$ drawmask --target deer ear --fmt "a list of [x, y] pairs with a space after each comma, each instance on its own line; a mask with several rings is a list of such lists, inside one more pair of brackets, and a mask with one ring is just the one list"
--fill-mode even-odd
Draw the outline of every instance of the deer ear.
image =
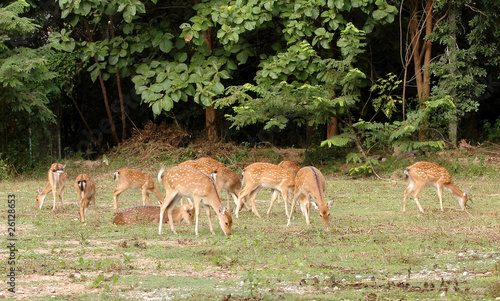
[[219, 208], [219, 212], [221, 215], [225, 215], [226, 210], [224, 206], [222, 205], [221, 204]]
[[332, 199], [328, 202], [327, 206], [330, 208], [332, 205], [333, 207], [334, 201], [333, 199]]
[[315, 202], [311, 201], [311, 203], [310, 201], [311, 205], [314, 209], [318, 209], [318, 206]]
[[38, 194], [42, 194], [43, 191], [41, 187], [38, 187], [37, 192]]

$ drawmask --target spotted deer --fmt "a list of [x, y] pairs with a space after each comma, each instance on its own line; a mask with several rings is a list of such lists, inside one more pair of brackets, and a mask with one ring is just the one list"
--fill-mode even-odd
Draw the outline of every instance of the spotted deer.
[[292, 215], [297, 201], [299, 199], [301, 210], [306, 220], [306, 224], [309, 225], [310, 223], [311, 196], [317, 200], [317, 208], [324, 226], [328, 231], [329, 227], [329, 215], [330, 217], [329, 209], [333, 204], [333, 200], [330, 200], [327, 205], [324, 200], [324, 194], [326, 186], [324, 177], [320, 170], [311, 166], [300, 168], [295, 177], [294, 196], [287, 226], [290, 226]]
[[[190, 166], [176, 166], [165, 172], [163, 166], [158, 175], [158, 181], [164, 184], [166, 192], [165, 197], [160, 209], [160, 221], [162, 221], [166, 209], [168, 218], [172, 233], [176, 234], [173, 221], [173, 209], [182, 197], [186, 197], [193, 200], [195, 212], [195, 235], [199, 234], [198, 230], [200, 209], [200, 204], [203, 204], [205, 208], [211, 233], [215, 234], [211, 221], [211, 217], [210, 206], [214, 210], [218, 218], [221, 227], [226, 236], [231, 234], [232, 220], [230, 211], [225, 208], [222, 203], [215, 184], [212, 178], [208, 175]], [[159, 234], [162, 234], [162, 223], [159, 221]]]
[[79, 207], [79, 211], [80, 221], [84, 222], [87, 215], [87, 210], [89, 206], [90, 206], [92, 202], [95, 210], [96, 218], [98, 221], [98, 216], [96, 204], [95, 202], [96, 190], [95, 182], [86, 174], [81, 174], [76, 177], [74, 184], [74, 187], [77, 194]]
[[282, 168], [286, 168], [290, 170], [291, 170], [294, 175], [295, 176], [300, 169], [300, 167], [295, 163], [291, 161], [286, 160], [279, 162], [278, 166]]
[[468, 198], [467, 193], [461, 191], [454, 183], [447, 169], [430, 162], [417, 162], [406, 168], [404, 172], [409, 183], [404, 192], [404, 199], [403, 212], [406, 212], [406, 203], [409, 195], [411, 192], [420, 212], [424, 212], [417, 197], [421, 189], [426, 185], [432, 185], [436, 187], [440, 203], [440, 207], [441, 211], [444, 211], [442, 197], [443, 189], [447, 190], [454, 194], [458, 198], [459, 204], [462, 210], [465, 210]]
[[117, 183], [117, 187], [113, 194], [113, 207], [116, 213], [118, 209], [118, 198], [121, 193], [126, 190], [130, 188], [136, 188], [141, 189], [142, 193], [142, 201], [143, 205], [146, 205], [146, 198], [151, 205], [152, 203], [149, 194], [151, 193], [155, 195], [160, 204], [164, 197], [163, 195], [155, 184], [151, 176], [136, 170], [132, 169], [120, 169], [114, 173], [114, 179]]
[[[191, 160], [183, 162], [178, 166], [190, 166], [214, 178], [217, 189], [219, 194], [224, 190], [226, 191], [227, 208], [229, 208], [230, 197], [232, 197], [236, 205], [238, 204], [238, 194], [241, 189], [241, 180], [237, 174], [229, 168], [222, 163], [215, 160], [207, 157], [203, 157], [196, 160]], [[249, 211], [250, 209], [246, 202], [242, 202]]]
[[55, 210], [56, 198], [57, 190], [59, 190], [59, 197], [61, 201], [62, 208], [65, 209], [64, 204], [63, 197], [67, 174], [65, 170], [65, 165], [58, 163], [53, 163], [50, 167], [48, 171], [48, 183], [43, 190], [39, 187], [37, 191], [36, 202], [37, 200], [37, 208], [41, 209], [44, 203], [46, 197], [49, 192], [53, 191], [53, 206], [52, 210]]
[[[300, 167], [295, 163], [291, 161], [285, 160], [283, 161], [281, 161], [278, 165], [278, 167], [289, 169], [293, 173], [294, 177], [300, 169]], [[270, 206], [268, 210], [269, 213], [272, 209], [274, 203], [277, 199], [279, 202], [279, 191], [275, 190], [272, 190], [271, 197], [271, 201]]]
[[[160, 206], [139, 206], [126, 209], [117, 214], [114, 219], [113, 223], [117, 225], [132, 224], [140, 224], [159, 223], [160, 217]], [[183, 221], [189, 225], [193, 224], [194, 218], [194, 206], [190, 204], [187, 205], [179, 206], [174, 209], [172, 213], [173, 218], [173, 222], [177, 224]], [[167, 215], [164, 214], [163, 223], [168, 223]]]
[[[288, 218], [288, 196], [293, 193], [294, 185], [294, 174], [288, 169], [279, 167], [274, 164], [262, 162], [257, 162], [246, 167], [243, 172], [243, 180], [245, 183], [245, 187], [240, 192], [238, 196], [239, 202], [235, 214], [238, 218], [238, 213], [241, 206], [241, 202], [244, 197], [249, 196], [249, 201], [252, 211], [256, 216], [261, 217], [255, 205], [255, 197], [262, 188], [269, 188], [281, 192], [285, 205], [285, 211]], [[269, 216], [275, 199], [271, 199], [272, 202], [267, 212], [267, 216]]]

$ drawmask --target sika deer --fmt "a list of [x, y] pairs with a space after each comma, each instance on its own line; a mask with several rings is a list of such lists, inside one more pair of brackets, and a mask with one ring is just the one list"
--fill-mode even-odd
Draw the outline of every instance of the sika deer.
[[[195, 232], [198, 236], [198, 230], [200, 207], [200, 203], [204, 204], [207, 215], [211, 233], [215, 234], [212, 226], [209, 205], [213, 208], [219, 220], [219, 224], [226, 235], [231, 235], [232, 219], [231, 214], [222, 204], [213, 179], [208, 175], [190, 166], [176, 166], [164, 173], [163, 167], [158, 174], [158, 180], [165, 186], [166, 194], [160, 209], [160, 220], [163, 221], [164, 211], [167, 210], [168, 219], [172, 232], [177, 235], [173, 222], [173, 209], [180, 199], [183, 197], [191, 198], [194, 202], [195, 214]], [[162, 234], [162, 223], [159, 222], [159, 234]]]
[[54, 198], [53, 201], [53, 206], [52, 210], [55, 210], [56, 196], [58, 188], [59, 190], [59, 197], [61, 201], [62, 207], [64, 210], [64, 205], [63, 196], [65, 185], [67, 177], [67, 174], [65, 170], [65, 165], [58, 163], [53, 163], [50, 167], [48, 171], [48, 183], [43, 190], [39, 187], [37, 191], [36, 202], [37, 200], [37, 208], [41, 209], [44, 203], [44, 201], [48, 193], [52, 190]]
[[297, 173], [295, 180], [294, 198], [292, 202], [291, 212], [288, 221], [288, 227], [290, 224], [292, 215], [298, 198], [300, 201], [301, 210], [306, 220], [306, 224], [310, 225], [310, 213], [311, 205], [310, 196], [314, 197], [319, 202], [317, 206], [323, 223], [328, 232], [329, 226], [329, 208], [333, 205], [333, 200], [330, 200], [327, 205], [324, 200], [324, 193], [326, 186], [324, 176], [317, 168], [310, 166], [299, 169]]
[[421, 213], [425, 212], [424, 211], [421, 206], [417, 197], [421, 189], [426, 185], [434, 185], [437, 189], [437, 193], [439, 198], [441, 211], [444, 211], [442, 198], [443, 188], [453, 193], [458, 198], [460, 207], [465, 210], [468, 197], [466, 193], [461, 191], [453, 182], [449, 173], [446, 168], [437, 165], [429, 162], [417, 162], [406, 168], [404, 172], [409, 183], [409, 184], [404, 193], [404, 201], [403, 212], [406, 212], [406, 206], [408, 195], [413, 191], [412, 195]]
[[[294, 174], [289, 170], [270, 163], [257, 162], [246, 167], [243, 172], [243, 178], [245, 182], [245, 186], [240, 192], [238, 196], [239, 202], [235, 213], [237, 217], [241, 204], [242, 199], [248, 195], [249, 195], [249, 201], [251, 205], [252, 211], [256, 216], [260, 217], [257, 209], [255, 205], [255, 198], [258, 192], [263, 188], [270, 188], [281, 192], [285, 205], [285, 210], [288, 218], [288, 195], [293, 193], [294, 185]], [[269, 215], [273, 204], [272, 202], [266, 215]]]
[[[113, 223], [117, 225], [132, 224], [140, 224], [159, 223], [160, 217], [160, 206], [139, 206], [137, 207], [133, 207], [122, 211], [115, 216]], [[188, 204], [174, 208], [172, 214], [174, 223], [179, 223], [183, 221], [190, 225], [194, 222], [194, 209], [193, 205]], [[163, 223], [168, 223], [167, 215], [164, 214]]]
[[84, 222], [87, 215], [87, 210], [91, 203], [93, 203], [95, 209], [96, 217], [98, 221], [98, 216], [97, 209], [95, 201], [96, 189], [95, 182], [86, 174], [81, 174], [77, 176], [74, 185], [76, 191], [78, 199], [80, 221]]
[[154, 194], [158, 200], [158, 204], [164, 199], [163, 195], [155, 184], [151, 176], [136, 170], [130, 169], [120, 169], [114, 173], [114, 180], [118, 184], [116, 189], [113, 193], [113, 207], [117, 212], [118, 208], [118, 198], [121, 193], [127, 189], [132, 187], [141, 189], [142, 193], [142, 200], [144, 206], [146, 203], [146, 198], [151, 205], [152, 202], [149, 196], [150, 193]]

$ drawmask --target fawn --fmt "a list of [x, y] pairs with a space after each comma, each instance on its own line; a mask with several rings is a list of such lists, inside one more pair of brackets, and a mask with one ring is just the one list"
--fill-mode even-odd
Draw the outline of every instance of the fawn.
[[[160, 206], [139, 206], [137, 207], [133, 207], [122, 211], [115, 216], [113, 223], [117, 225], [130, 224], [138, 224], [159, 223], [160, 217]], [[190, 225], [193, 223], [194, 219], [194, 209], [193, 205], [188, 204], [188, 205], [179, 206], [174, 209], [172, 214], [174, 223], [179, 223], [183, 221]], [[163, 223], [167, 223], [168, 221], [166, 214], [163, 219]]]
[[[281, 192], [285, 205], [285, 210], [288, 218], [288, 195], [293, 193], [294, 185], [294, 174], [288, 169], [279, 167], [274, 164], [261, 162], [257, 162], [246, 167], [243, 172], [243, 178], [245, 183], [245, 187], [240, 192], [238, 196], [239, 203], [237, 207], [235, 215], [238, 217], [238, 213], [241, 206], [242, 199], [248, 195], [252, 210], [252, 211], [256, 216], [260, 217], [257, 209], [255, 205], [255, 198], [258, 192], [263, 188], [269, 188]], [[275, 198], [271, 200], [271, 204], [267, 212], [267, 216], [269, 217]]]
[[406, 212], [406, 206], [408, 195], [413, 191], [412, 195], [419, 209], [422, 214], [424, 211], [421, 206], [417, 197], [421, 189], [426, 185], [434, 185], [437, 189], [437, 193], [439, 198], [441, 211], [444, 211], [442, 198], [443, 188], [453, 193], [458, 198], [460, 206], [464, 211], [465, 209], [468, 198], [467, 193], [461, 191], [453, 182], [449, 173], [446, 168], [437, 165], [429, 162], [417, 162], [406, 168], [404, 172], [409, 183], [408, 187], [404, 190], [404, 199], [403, 212]]
[[333, 200], [330, 200], [327, 205], [324, 200], [324, 192], [326, 188], [325, 180], [323, 174], [316, 168], [311, 166], [300, 168], [297, 173], [295, 179], [294, 200], [293, 198], [290, 214], [287, 225], [290, 226], [292, 214], [296, 204], [296, 200], [299, 199], [301, 210], [306, 220], [306, 224], [310, 225], [310, 213], [311, 205], [310, 196], [314, 197], [318, 203], [317, 205], [323, 224], [328, 231], [329, 227], [329, 209], [333, 204]]
[[114, 173], [114, 180], [118, 184], [116, 189], [113, 193], [113, 207], [117, 212], [118, 208], [118, 198], [121, 193], [127, 189], [132, 187], [141, 189], [142, 193], [142, 200], [144, 206], [146, 203], [146, 198], [150, 204], [153, 204], [148, 194], [153, 193], [160, 204], [163, 199], [163, 195], [155, 184], [151, 176], [136, 170], [130, 169], [120, 169]]
[[[177, 235], [173, 222], [173, 208], [183, 196], [192, 199], [194, 203], [195, 213], [195, 234], [199, 235], [198, 226], [199, 222], [200, 204], [204, 204], [207, 215], [211, 233], [215, 234], [211, 221], [211, 215], [209, 206], [212, 207], [218, 217], [219, 223], [225, 235], [231, 235], [232, 219], [231, 214], [222, 204], [213, 179], [208, 175], [190, 166], [176, 166], [165, 172], [163, 167], [158, 174], [158, 181], [163, 183], [166, 191], [165, 198], [160, 209], [160, 221], [163, 221], [164, 211], [167, 210], [168, 219], [172, 232]], [[162, 234], [162, 222], [159, 222], [159, 234]]]

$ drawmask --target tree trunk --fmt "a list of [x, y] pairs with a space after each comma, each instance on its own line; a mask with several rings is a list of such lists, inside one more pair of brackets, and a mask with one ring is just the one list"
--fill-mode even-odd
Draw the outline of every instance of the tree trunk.
[[307, 144], [311, 144], [313, 140], [315, 133], [315, 128], [313, 126], [307, 125], [306, 126], [306, 142]]
[[332, 122], [327, 124], [327, 139], [338, 134], [338, 119], [336, 116], [332, 116], [330, 120]]
[[[117, 134], [109, 104], [106, 88], [104, 82], [101, 71], [99, 71], [99, 75], [98, 75], [102, 93], [104, 101], [105, 107], [109, 121], [112, 134], [113, 137], [117, 145], [120, 142]], [[93, 38], [92, 33], [89, 28], [87, 20], [84, 20], [85, 27], [87, 32], [88, 36], [90, 42], [93, 42]], [[94, 60], [96, 64], [98, 63], [98, 59], [94, 55]]]
[[[218, 140], [217, 130], [216, 129], [216, 114], [215, 110], [213, 106], [208, 106], [206, 109], [206, 126], [208, 139], [211, 141], [215, 141]], [[212, 48], [211, 38], [212, 28], [209, 28], [205, 31], [203, 31], [204, 42], [206, 43], [208, 48], [211, 52]]]
[[[421, 40], [426, 36], [421, 36], [425, 28], [425, 35], [431, 34], [433, 30], [433, 22], [432, 18], [433, 2], [432, 0], [427, 0], [423, 15], [419, 18], [419, 10], [421, 1], [415, 0], [411, 0], [412, 12], [409, 24], [409, 27], [411, 39], [410, 46], [414, 64], [414, 69], [418, 96], [421, 109], [425, 108], [425, 101], [430, 97], [430, 73], [429, 66], [431, 62], [431, 56], [432, 44], [429, 40], [423, 41], [423, 48], [420, 50]], [[419, 132], [419, 140], [424, 140], [425, 138], [424, 132], [427, 127], [427, 120], [424, 120], [423, 124]], [[418, 20], [422, 18], [424, 20]]]

